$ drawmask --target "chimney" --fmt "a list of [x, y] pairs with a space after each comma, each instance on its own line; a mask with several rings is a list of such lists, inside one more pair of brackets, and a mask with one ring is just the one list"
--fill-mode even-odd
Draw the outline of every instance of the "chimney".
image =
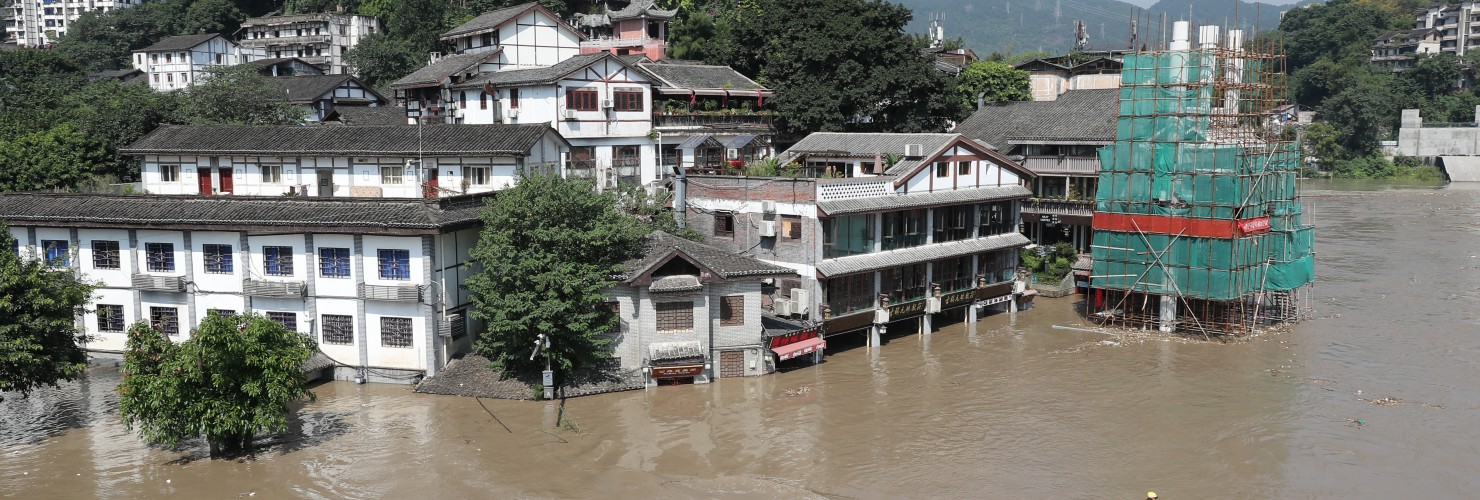
[[884, 173], [883, 159], [881, 153], [876, 152], [874, 157], [873, 174], [878, 175], [883, 175]]
[[1177, 51], [1180, 50], [1184, 51], [1190, 49], [1189, 30], [1190, 32], [1190, 23], [1186, 21], [1177, 21], [1173, 23], [1173, 35], [1169, 50]]

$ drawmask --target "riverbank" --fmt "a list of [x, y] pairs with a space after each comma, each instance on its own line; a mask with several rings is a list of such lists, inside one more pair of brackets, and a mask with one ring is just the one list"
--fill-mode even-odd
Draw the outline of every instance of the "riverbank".
[[[540, 379], [533, 377], [506, 377], [494, 368], [488, 359], [474, 353], [453, 361], [436, 375], [425, 379], [414, 389], [417, 393], [517, 400], [527, 400], [540, 399], [542, 391]], [[559, 388], [557, 398], [574, 397], [641, 389], [645, 388], [642, 371], [600, 370], [584, 370]]]

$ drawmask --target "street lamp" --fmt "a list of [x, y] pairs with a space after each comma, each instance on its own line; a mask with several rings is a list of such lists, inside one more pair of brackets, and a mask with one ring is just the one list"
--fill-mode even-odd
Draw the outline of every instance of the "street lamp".
[[530, 357], [531, 362], [544, 350], [546, 361], [546, 369], [542, 372], [543, 392], [543, 397], [546, 401], [554, 398], [553, 375], [551, 368], [551, 363], [550, 356], [548, 352], [550, 347], [550, 339], [545, 333], [539, 333], [535, 341], [535, 348]]

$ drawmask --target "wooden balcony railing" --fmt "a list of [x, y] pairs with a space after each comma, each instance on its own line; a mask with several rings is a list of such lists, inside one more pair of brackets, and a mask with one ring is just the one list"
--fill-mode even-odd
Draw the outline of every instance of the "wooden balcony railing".
[[1098, 158], [1094, 157], [1050, 156], [1028, 156], [1024, 161], [1024, 166], [1036, 173], [1071, 174], [1098, 174], [1100, 163]]

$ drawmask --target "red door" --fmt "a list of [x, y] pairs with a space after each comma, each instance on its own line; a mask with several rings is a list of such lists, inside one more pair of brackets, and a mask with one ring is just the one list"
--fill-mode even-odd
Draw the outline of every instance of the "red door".
[[229, 194], [234, 192], [233, 187], [232, 168], [222, 168], [218, 170], [220, 175], [219, 180], [220, 192]]
[[438, 170], [434, 168], [423, 170], [426, 174], [426, 181], [424, 185], [424, 198], [432, 199], [439, 197], [438, 180]]
[[198, 168], [197, 173], [199, 188], [199, 194], [204, 195], [209, 195], [213, 194], [212, 173], [212, 169], [208, 168]]

